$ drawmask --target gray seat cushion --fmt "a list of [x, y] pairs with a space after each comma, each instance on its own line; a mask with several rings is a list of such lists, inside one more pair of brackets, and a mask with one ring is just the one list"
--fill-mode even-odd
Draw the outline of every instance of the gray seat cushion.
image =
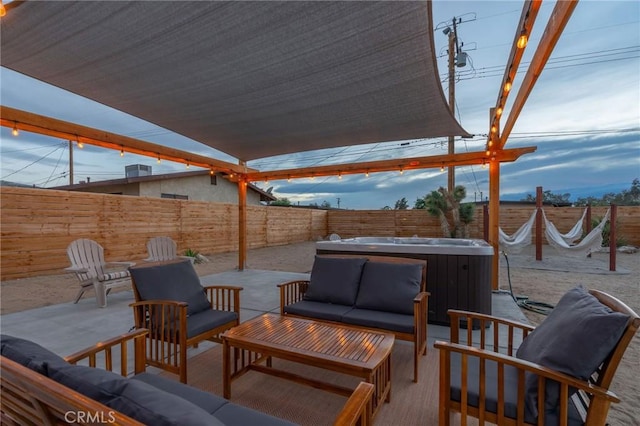
[[255, 410], [231, 403], [230, 403], [223, 406], [217, 411], [213, 415], [226, 426], [295, 426], [295, 424], [257, 411]]
[[50, 362], [58, 362], [65, 363], [63, 358], [34, 342], [21, 338], [2, 334], [0, 337], [0, 354], [10, 359], [43, 375], [47, 375], [46, 364]]
[[366, 258], [335, 258], [316, 256], [312, 269], [309, 286], [304, 296], [304, 300], [330, 303], [352, 306], [354, 306], [363, 267], [366, 262]]
[[189, 316], [187, 319], [187, 339], [198, 335], [227, 323], [234, 321], [238, 319], [238, 315], [236, 312], [212, 310], [208, 309]]
[[414, 319], [413, 315], [407, 315], [389, 312], [385, 312], [355, 308], [345, 313], [342, 317], [342, 322], [348, 324], [378, 328], [391, 331], [407, 333], [414, 333]]
[[[581, 285], [567, 292], [561, 299], [551, 313], [522, 343], [517, 352], [517, 357], [570, 375], [586, 381], [611, 352], [617, 344], [624, 331], [629, 320], [627, 315], [617, 312], [613, 312], [585, 290]], [[537, 376], [528, 373], [527, 382], [527, 402], [532, 412], [537, 413]], [[552, 410], [557, 407], [559, 396], [559, 387], [557, 383], [549, 381], [546, 386], [545, 397], [546, 410]]]
[[364, 266], [355, 305], [358, 308], [398, 313], [409, 315], [414, 314], [413, 300], [419, 292], [422, 278], [422, 267], [418, 264], [389, 263], [374, 261], [368, 261]]
[[64, 362], [52, 362], [47, 365], [47, 374], [49, 378], [88, 397], [101, 403], [106, 404], [121, 393], [127, 382], [126, 378], [113, 372], [81, 365], [74, 365]]
[[226, 426], [262, 425], [267, 426], [280, 426], [293, 425], [292, 423], [264, 414], [254, 410], [236, 405], [223, 398], [208, 392], [200, 390], [177, 381], [149, 373], [142, 373], [131, 378], [131, 380], [139, 380], [149, 384], [157, 388], [182, 398], [196, 405], [214, 416]]
[[182, 398], [196, 405], [212, 415], [215, 412], [223, 406], [229, 403], [229, 401], [212, 393], [207, 392], [185, 384], [175, 380], [150, 373], [142, 373], [131, 377], [131, 380], [138, 380], [146, 383], [156, 388], [177, 396]]
[[187, 311], [188, 315], [195, 314], [211, 307], [197, 274], [191, 262], [187, 259], [156, 265], [143, 265], [130, 268], [130, 272], [137, 290], [142, 300], [163, 300], [180, 301], [188, 303]]
[[164, 391], [140, 380], [128, 380], [120, 394], [111, 400], [106, 405], [147, 425], [183, 425], [198, 426], [202, 425], [219, 426], [224, 425], [212, 415], [198, 406], [180, 397]]
[[[506, 417], [517, 418], [518, 387], [517, 369], [505, 364], [504, 371], [504, 379], [505, 395], [504, 412]], [[498, 398], [497, 393], [498, 374], [497, 369], [497, 363], [493, 361], [485, 361], [485, 409], [490, 412], [497, 413]], [[468, 371], [467, 378], [467, 401], [470, 406], [478, 407], [480, 399], [479, 384], [479, 377], [480, 365], [479, 358], [469, 356], [467, 364]], [[451, 399], [460, 402], [461, 398], [461, 355], [457, 353], [451, 353]], [[583, 423], [574, 404], [570, 400], [568, 422], [570, 426], [582, 425]], [[550, 410], [545, 413], [545, 425], [552, 426], [559, 424], [557, 410]], [[525, 407], [525, 421], [532, 423], [537, 423], [537, 414]]]
[[352, 306], [348, 306], [321, 302], [303, 300], [284, 307], [284, 312], [290, 314], [298, 315], [306, 317], [321, 319], [329, 321], [341, 321], [344, 314], [352, 310]]

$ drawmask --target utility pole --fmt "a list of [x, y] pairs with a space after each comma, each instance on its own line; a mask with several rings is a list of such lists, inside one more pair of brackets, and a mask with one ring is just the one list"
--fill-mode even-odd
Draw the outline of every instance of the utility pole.
[[74, 141], [70, 140], [68, 141], [69, 145], [69, 185], [73, 185], [74, 181], [73, 159], [73, 142]]
[[340, 204], [341, 198], [339, 197], [337, 197], [337, 208], [340, 209]]
[[[456, 18], [452, 18], [453, 29], [446, 27], [448, 38], [448, 68], [449, 74], [448, 78], [449, 94], [449, 108], [453, 116], [455, 116], [455, 58], [457, 51], [457, 35]], [[455, 166], [448, 166], [448, 192], [452, 194], [455, 187]], [[452, 155], [455, 153], [454, 136], [448, 136], [448, 154]]]
[[[473, 19], [466, 19], [464, 22], [461, 17], [453, 17], [451, 21], [451, 26], [445, 23], [440, 23], [446, 25], [443, 30], [443, 33], [448, 36], [448, 59], [449, 107], [452, 115], [455, 117], [455, 67], [466, 67], [467, 57], [467, 53], [462, 51], [463, 44], [459, 42], [457, 34], [457, 25], [470, 20], [475, 20], [475, 13]], [[448, 189], [449, 193], [453, 193], [455, 186], [455, 166], [448, 166]], [[455, 154], [455, 145], [454, 136], [448, 136], [448, 154]], [[442, 28], [439, 23], [438, 27]]]

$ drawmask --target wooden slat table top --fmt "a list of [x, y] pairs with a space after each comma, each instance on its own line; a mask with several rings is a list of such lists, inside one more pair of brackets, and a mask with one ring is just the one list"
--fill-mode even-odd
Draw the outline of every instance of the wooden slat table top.
[[265, 314], [243, 323], [225, 332], [223, 336], [233, 346], [248, 346], [257, 350], [261, 348], [267, 349], [271, 352], [280, 352], [293, 355], [297, 354], [309, 358], [349, 365], [367, 370], [373, 370], [389, 353], [393, 346], [395, 337], [393, 334], [354, 328], [347, 326], [330, 324], [299, 318], [269, 314]]

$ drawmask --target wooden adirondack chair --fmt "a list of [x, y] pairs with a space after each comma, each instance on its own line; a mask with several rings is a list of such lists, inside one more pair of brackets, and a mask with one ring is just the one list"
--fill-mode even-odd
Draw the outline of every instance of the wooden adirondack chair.
[[93, 240], [87, 239], [79, 239], [72, 242], [67, 248], [67, 254], [72, 265], [64, 270], [74, 273], [78, 279], [81, 287], [75, 299], [74, 304], [78, 302], [83, 294], [89, 287], [93, 286], [96, 294], [96, 300], [99, 307], [106, 307], [107, 303], [107, 295], [112, 288], [122, 286], [131, 286], [131, 280], [128, 267], [135, 265], [135, 262], [106, 262], [104, 258], [104, 250], [102, 246]]
[[148, 258], [144, 259], [145, 261], [152, 262], [166, 261], [180, 258], [187, 259], [194, 263], [195, 258], [186, 256], [179, 256], [177, 253], [177, 244], [173, 239], [167, 236], [161, 236], [157, 237], [153, 237], [147, 242]]

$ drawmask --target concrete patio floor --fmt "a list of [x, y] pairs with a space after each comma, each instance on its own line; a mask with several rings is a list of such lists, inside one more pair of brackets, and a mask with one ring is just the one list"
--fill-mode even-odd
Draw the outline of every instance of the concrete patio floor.
[[[128, 332], [133, 325], [133, 311], [128, 305], [134, 301], [133, 292], [129, 290], [108, 295], [108, 307], [98, 308], [94, 297], [81, 299], [76, 305], [71, 302], [48, 306], [0, 316], [0, 333], [30, 339], [62, 356], [68, 355], [106, 339]], [[258, 270], [246, 270], [242, 271], [230, 271], [201, 277], [202, 285], [221, 284], [241, 286], [245, 289], [241, 293], [241, 322], [267, 312], [279, 312], [279, 292], [277, 284], [293, 280], [308, 279], [309, 274]], [[492, 315], [527, 323], [527, 319], [508, 293], [494, 293], [492, 297]], [[430, 324], [428, 330], [428, 345], [432, 346], [435, 340], [449, 340], [449, 327]], [[204, 342], [197, 348], [190, 348], [188, 352], [189, 358], [212, 347], [216, 343]]]

